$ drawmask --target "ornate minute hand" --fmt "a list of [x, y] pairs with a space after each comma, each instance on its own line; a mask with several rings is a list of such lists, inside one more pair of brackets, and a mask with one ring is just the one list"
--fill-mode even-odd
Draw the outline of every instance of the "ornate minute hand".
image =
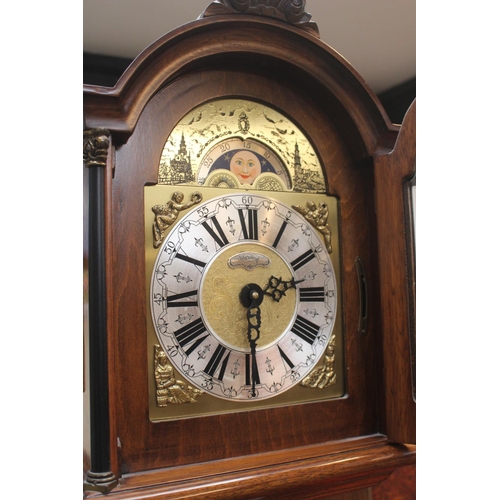
[[305, 279], [299, 280], [295, 280], [293, 277], [290, 281], [285, 281], [280, 278], [274, 277], [272, 275], [267, 284], [264, 286], [263, 291], [264, 294], [270, 296], [278, 303], [290, 288], [295, 288], [298, 283], [305, 281]]
[[239, 297], [242, 303], [247, 309], [247, 320], [248, 322], [247, 337], [250, 346], [251, 360], [251, 367], [252, 397], [256, 397], [256, 392], [255, 388], [257, 381], [257, 370], [256, 351], [257, 341], [260, 337], [261, 317], [260, 304], [262, 303], [263, 295], [262, 289], [257, 284], [251, 284], [244, 286]]

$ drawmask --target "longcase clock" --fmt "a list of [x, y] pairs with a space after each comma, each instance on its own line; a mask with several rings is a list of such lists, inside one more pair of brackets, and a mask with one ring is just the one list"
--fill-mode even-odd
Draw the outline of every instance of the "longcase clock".
[[87, 195], [85, 269], [88, 286], [88, 313], [85, 323], [85, 495], [115, 498], [327, 498], [354, 490], [363, 495], [399, 468], [415, 463], [414, 261], [409, 183], [414, 179], [414, 110], [402, 128], [391, 124], [377, 99], [346, 61], [322, 41], [303, 1], [223, 1], [212, 2], [198, 19], [160, 38], [135, 60], [112, 89], [85, 85], [84, 176]]

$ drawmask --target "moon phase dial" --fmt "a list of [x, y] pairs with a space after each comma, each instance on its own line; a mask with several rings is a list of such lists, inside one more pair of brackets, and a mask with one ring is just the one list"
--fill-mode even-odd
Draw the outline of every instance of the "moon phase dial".
[[231, 137], [220, 142], [209, 150], [200, 162], [200, 168], [198, 174], [198, 183], [216, 187], [254, 187], [263, 186], [271, 187], [270, 190], [277, 191], [289, 190], [292, 186], [291, 177], [284, 163], [274, 151], [259, 141], [251, 138]]

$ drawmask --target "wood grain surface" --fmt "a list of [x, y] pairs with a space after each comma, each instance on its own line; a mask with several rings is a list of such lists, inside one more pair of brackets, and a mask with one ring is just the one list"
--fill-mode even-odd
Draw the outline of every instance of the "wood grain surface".
[[[406, 245], [402, 193], [403, 164], [410, 162], [411, 132], [401, 135], [392, 154], [399, 128], [390, 123], [380, 103], [353, 68], [342, 57], [311, 33], [274, 19], [241, 15], [214, 15], [179, 28], [151, 45], [132, 63], [114, 88], [84, 86], [85, 128], [104, 127], [112, 133], [111, 162], [106, 171], [106, 235], [110, 429], [111, 467], [120, 482], [109, 498], [288, 498], [315, 499], [360, 490], [356, 495], [387, 478], [398, 467], [415, 463], [415, 447], [389, 444], [384, 432], [396, 443], [413, 443], [414, 425], [408, 403], [408, 322]], [[338, 320], [343, 322], [346, 396], [329, 401], [175, 421], [151, 423], [148, 416], [147, 315], [144, 234], [144, 186], [157, 183], [157, 170], [165, 140], [179, 120], [194, 107], [220, 97], [255, 99], [277, 108], [298, 124], [315, 146], [324, 169], [328, 195], [339, 199], [342, 307]], [[369, 316], [366, 335], [358, 332], [360, 297], [356, 261], [360, 257], [364, 263], [368, 294]], [[89, 498], [98, 494], [87, 492]]]
[[395, 442], [416, 443], [416, 403], [414, 397], [414, 368], [415, 306], [415, 261], [412, 252], [412, 229], [408, 224], [407, 212], [409, 208], [405, 193], [407, 187], [405, 183], [415, 175], [416, 161], [415, 135], [416, 131], [416, 102], [414, 102], [405, 117], [394, 151], [390, 154], [375, 158], [375, 194], [377, 218], [378, 247], [381, 291], [381, 311], [383, 338], [383, 386], [386, 409], [386, 430], [389, 440]]

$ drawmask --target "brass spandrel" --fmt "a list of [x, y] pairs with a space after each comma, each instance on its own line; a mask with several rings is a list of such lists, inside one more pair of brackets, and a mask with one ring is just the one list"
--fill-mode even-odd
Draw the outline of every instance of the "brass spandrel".
[[336, 338], [333, 334], [327, 346], [322, 365], [314, 370], [302, 380], [301, 385], [305, 387], [317, 388], [318, 389], [323, 389], [336, 383], [337, 377], [335, 367], [335, 342]]
[[183, 211], [202, 201], [202, 195], [198, 192], [191, 193], [190, 201], [183, 203], [184, 195], [181, 191], [175, 191], [172, 195], [170, 200], [163, 204], [154, 205], [151, 209], [155, 216], [153, 224], [153, 244], [154, 248], [159, 248], [164, 239], [166, 231], [171, 225], [175, 223], [181, 211]]
[[156, 389], [156, 401], [158, 407], [166, 407], [171, 404], [196, 403], [197, 399], [203, 392], [182, 381], [177, 379], [174, 369], [169, 362], [166, 354], [159, 345], [154, 345], [154, 374]]
[[325, 201], [321, 201], [318, 203], [312, 200], [308, 200], [305, 207], [298, 205], [292, 205], [293, 208], [303, 215], [305, 219], [309, 222], [323, 235], [326, 247], [329, 253], [332, 253], [332, 246], [331, 242], [332, 236], [332, 229], [328, 222], [329, 213], [328, 206]]

